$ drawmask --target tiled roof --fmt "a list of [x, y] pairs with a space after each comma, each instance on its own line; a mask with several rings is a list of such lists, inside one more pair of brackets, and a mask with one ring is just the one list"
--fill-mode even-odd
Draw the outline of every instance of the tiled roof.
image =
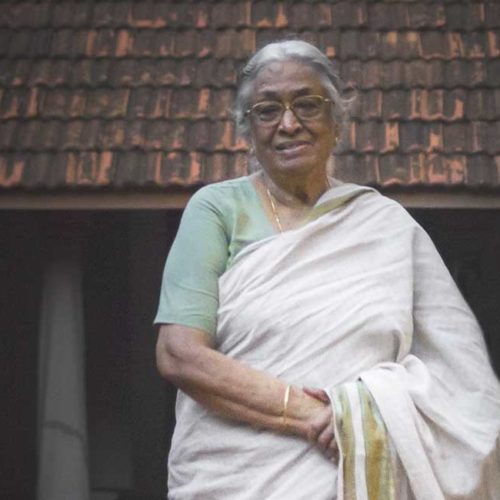
[[500, 1], [267, 1], [230, 0], [220, 1], [43, 1], [1, 2], [0, 7], [0, 189], [65, 188], [149, 188], [206, 183], [244, 174], [246, 166], [246, 144], [236, 138], [230, 116], [237, 72], [247, 57], [266, 42], [294, 34], [316, 44], [338, 63], [348, 90], [356, 89], [357, 101], [345, 143], [338, 148], [337, 167], [340, 177], [381, 186], [454, 186], [500, 188]]

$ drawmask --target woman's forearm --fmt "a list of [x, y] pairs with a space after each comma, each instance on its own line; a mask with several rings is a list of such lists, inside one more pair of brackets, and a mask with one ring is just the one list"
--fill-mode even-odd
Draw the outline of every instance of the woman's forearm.
[[203, 331], [177, 325], [163, 325], [160, 330], [157, 347], [157, 360], [158, 368], [163, 377], [167, 379], [193, 398], [212, 411], [224, 417], [247, 423], [253, 426], [306, 437], [314, 420], [326, 408], [326, 404], [306, 394], [298, 387], [291, 387], [286, 414], [286, 423], [283, 417], [284, 399], [287, 383], [230, 358], [218, 352], [211, 347], [210, 337]]

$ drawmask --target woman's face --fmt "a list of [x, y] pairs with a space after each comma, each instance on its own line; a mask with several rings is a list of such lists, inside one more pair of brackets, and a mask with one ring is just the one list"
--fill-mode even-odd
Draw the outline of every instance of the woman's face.
[[[280, 121], [274, 124], [261, 123], [254, 114], [250, 114], [252, 143], [257, 159], [268, 174], [297, 176], [313, 174], [324, 174], [328, 159], [332, 151], [337, 128], [331, 112], [332, 102], [323, 104], [323, 109], [318, 118], [301, 120], [289, 109], [284, 112]], [[253, 97], [251, 105], [265, 101], [277, 101], [288, 106], [298, 97], [308, 95], [317, 95], [329, 98], [318, 73], [308, 65], [296, 61], [272, 62], [260, 71], [255, 79]]]

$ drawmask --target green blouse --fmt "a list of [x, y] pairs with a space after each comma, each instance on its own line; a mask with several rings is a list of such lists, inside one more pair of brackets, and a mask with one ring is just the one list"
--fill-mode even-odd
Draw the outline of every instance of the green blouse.
[[239, 178], [205, 186], [192, 196], [183, 214], [178, 232], [171, 248], [165, 265], [158, 311], [154, 321], [155, 324], [173, 323], [200, 329], [212, 334], [216, 332], [216, 320], [218, 305], [218, 279], [233, 262], [238, 253], [249, 244], [272, 235], [275, 231], [266, 215], [254, 186], [249, 177]]

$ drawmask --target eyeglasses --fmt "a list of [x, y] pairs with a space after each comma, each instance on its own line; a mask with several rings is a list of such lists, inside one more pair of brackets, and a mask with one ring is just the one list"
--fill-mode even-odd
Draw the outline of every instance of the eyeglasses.
[[298, 119], [302, 121], [310, 121], [318, 118], [323, 114], [325, 103], [332, 103], [332, 100], [319, 95], [307, 95], [297, 97], [290, 103], [283, 103], [279, 101], [261, 101], [248, 108], [244, 115], [252, 115], [258, 123], [264, 126], [273, 126], [280, 122], [286, 110], [291, 110]]

